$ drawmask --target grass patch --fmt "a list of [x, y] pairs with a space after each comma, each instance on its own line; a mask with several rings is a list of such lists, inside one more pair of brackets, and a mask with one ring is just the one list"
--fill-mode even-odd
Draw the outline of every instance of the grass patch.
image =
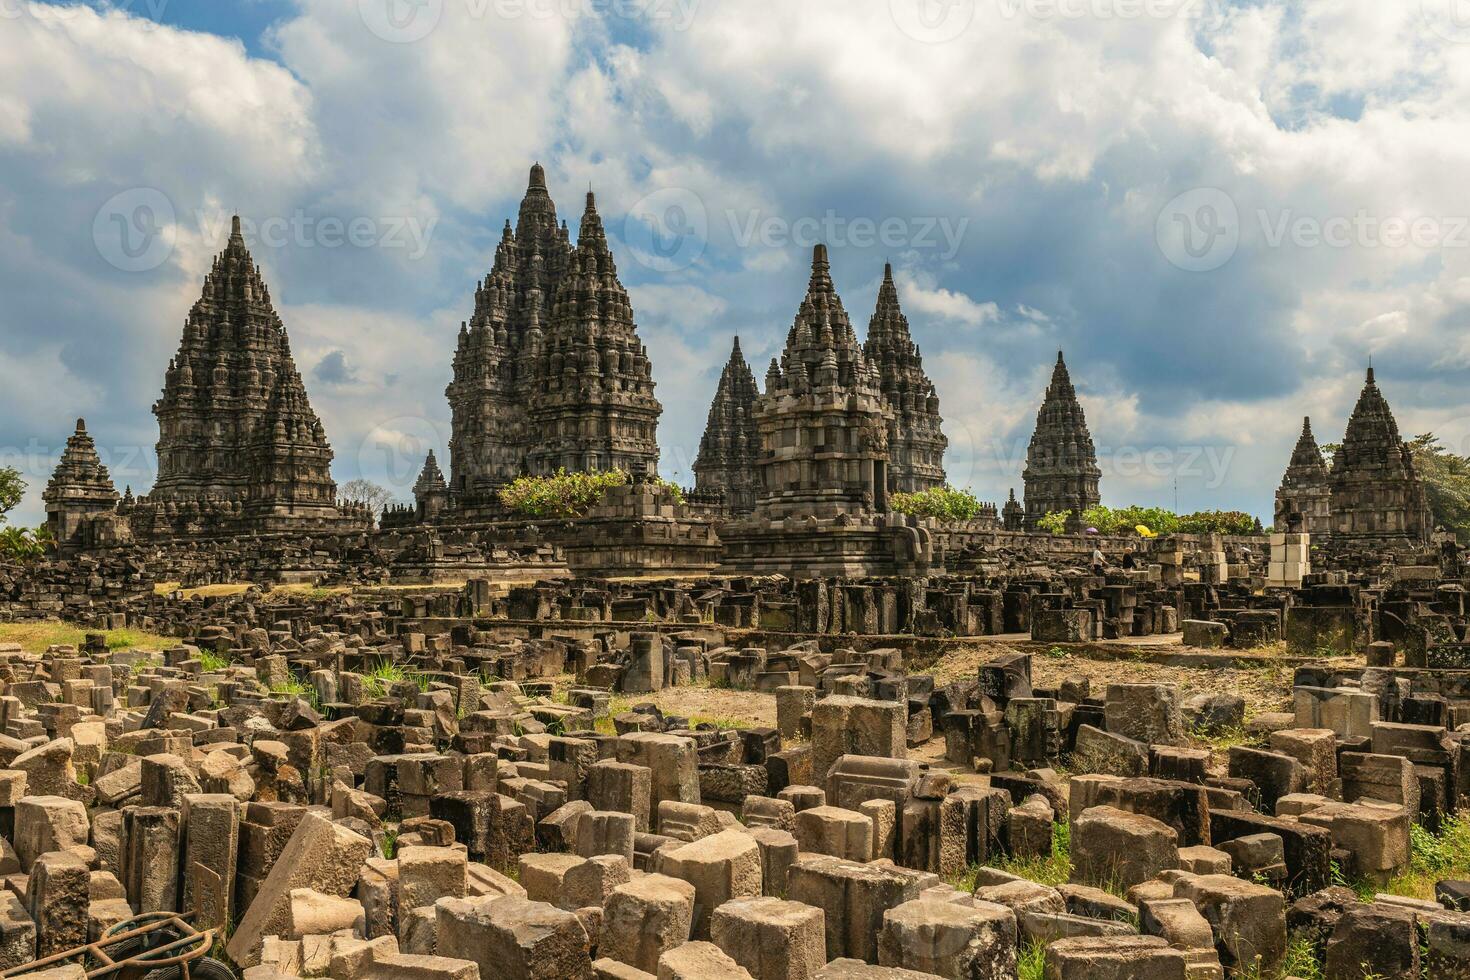
[[[1052, 854], [1048, 857], [1020, 858], [1006, 858], [988, 865], [1001, 871], [1045, 885], [1054, 887], [1069, 881], [1071, 871], [1070, 850], [1070, 824], [1063, 821], [1054, 823], [1052, 829]], [[948, 881], [957, 889], [966, 892], [973, 892], [980, 867], [975, 864]]]
[[1017, 969], [1017, 980], [1044, 980], [1045, 956], [1045, 947], [1039, 943], [1029, 943], [1018, 954]]
[[428, 675], [408, 669], [402, 665], [386, 661], [380, 661], [363, 675], [365, 690], [370, 699], [383, 698], [395, 684], [403, 682], [414, 682], [421, 692], [428, 692], [432, 680]]
[[1247, 731], [1243, 726], [1230, 726], [1222, 729], [1210, 730], [1199, 728], [1192, 728], [1187, 736], [1196, 747], [1203, 747], [1224, 753], [1234, 747], [1257, 747], [1264, 746], [1268, 740], [1264, 736]]
[[47, 620], [17, 623], [0, 623], [0, 643], [11, 642], [18, 643], [26, 653], [43, 653], [50, 645], [71, 645], [80, 649], [88, 633], [104, 633], [109, 650], [136, 648], [161, 649], [178, 645], [179, 641], [173, 638], [131, 629], [123, 629], [107, 631], [86, 629], [57, 621]]
[[235, 663], [229, 658], [207, 650], [201, 650], [199, 657], [202, 672], [220, 672], [228, 670]]
[[306, 700], [313, 710], [321, 711], [321, 704], [319, 694], [314, 686], [304, 682], [295, 675], [288, 675], [287, 679], [271, 685], [269, 689], [271, 693], [297, 697]]

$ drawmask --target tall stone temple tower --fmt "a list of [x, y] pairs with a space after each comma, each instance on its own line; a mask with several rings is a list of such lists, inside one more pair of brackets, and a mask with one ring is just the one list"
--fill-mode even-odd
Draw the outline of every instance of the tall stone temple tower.
[[744, 356], [738, 335], [734, 340], [730, 356], [722, 372], [707, 418], [707, 423], [693, 467], [697, 490], [723, 492], [726, 507], [735, 514], [749, 513], [755, 506], [759, 488], [758, 463], [760, 441], [754, 415], [756, 400], [761, 396], [755, 377]]
[[1050, 512], [1071, 511], [1073, 527], [1079, 526], [1082, 512], [1100, 503], [1099, 485], [1101, 473], [1082, 407], [1078, 401], [1061, 351], [1059, 351], [1053, 374], [1037, 417], [1036, 427], [1029, 446], [1023, 475], [1026, 530], [1034, 530], [1039, 520]]
[[533, 165], [514, 231], [507, 220], [490, 272], [476, 290], [474, 312], [460, 330], [451, 383], [446, 390], [452, 413], [449, 489], [459, 503], [490, 499], [493, 490], [524, 474], [596, 468], [654, 469], [658, 461], [655, 427], [661, 408], [653, 396], [649, 359], [636, 333], [631, 306], [620, 281], [590, 192], [575, 249], [549, 195], [542, 166]]
[[169, 364], [161, 397], [152, 408], [159, 422], [158, 475], [152, 490], [131, 507], [130, 519], [135, 535], [155, 537], [324, 529], [347, 530], [371, 520], [360, 508], [339, 509], [330, 469], [333, 454], [291, 355], [287, 331], [272, 305], [268, 287], [246, 247], [237, 216], [226, 246], [205, 278], [202, 294], [189, 313], [178, 352]]
[[557, 289], [544, 344], [538, 353], [536, 387], [528, 408], [532, 437], [527, 450], [527, 467], [534, 475], [549, 475], [562, 468], [572, 471], [617, 468], [635, 472], [655, 472], [658, 460], [656, 429], [662, 405], [654, 398], [650, 359], [637, 335], [630, 300], [619, 279], [592, 192], [588, 191], [577, 244]]
[[889, 433], [889, 490], [910, 493], [944, 485], [946, 478], [942, 460], [948, 442], [941, 429], [942, 421], [936, 389], [923, 370], [921, 354], [911, 335], [906, 317], [901, 310], [890, 264], [886, 263], [875, 310], [870, 322], [864, 349], [864, 358], [877, 367], [884, 396], [894, 413]]
[[107, 543], [107, 538], [115, 538], [118, 530], [115, 512], [120, 499], [106, 467], [102, 463], [83, 419], [77, 419], [74, 433], [67, 440], [64, 451], [42, 495], [50, 531], [60, 550], [64, 552], [95, 547]]
[[826, 247], [815, 245], [808, 289], [791, 328], [779, 361], [771, 360], [764, 394], [756, 400], [754, 416], [761, 446], [758, 462], [761, 483], [756, 509], [749, 519], [728, 524], [722, 531], [727, 570], [808, 577], [825, 575], [924, 574], [932, 558], [932, 546], [923, 528], [908, 526], [899, 515], [887, 515], [889, 433], [895, 415], [883, 396], [877, 367], [866, 360], [831, 278]]
[[1299, 531], [1314, 535], [1324, 535], [1330, 532], [1332, 525], [1328, 468], [1312, 431], [1310, 417], [1304, 417], [1302, 430], [1276, 495], [1274, 518], [1274, 527], [1277, 532], [1291, 531], [1294, 519], [1300, 518]]
[[527, 190], [521, 203], [515, 231], [507, 219], [490, 272], [476, 290], [473, 314], [467, 324], [462, 324], [453, 364], [453, 380], [446, 390], [452, 413], [450, 447], [451, 491], [458, 496], [476, 496], [504, 484], [525, 472], [525, 451], [531, 435], [525, 409], [535, 389], [540, 356], [555, 294], [570, 260], [572, 248], [565, 223], [558, 224], [555, 206], [548, 192], [543, 168], [537, 163], [531, 169]]
[[1375, 548], [1413, 547], [1429, 540], [1433, 527], [1424, 488], [1415, 471], [1410, 449], [1400, 438], [1398, 427], [1389, 406], [1377, 386], [1371, 365], [1360, 395], [1349, 421], [1343, 441], [1333, 460], [1330, 477], [1331, 532], [1334, 544]]

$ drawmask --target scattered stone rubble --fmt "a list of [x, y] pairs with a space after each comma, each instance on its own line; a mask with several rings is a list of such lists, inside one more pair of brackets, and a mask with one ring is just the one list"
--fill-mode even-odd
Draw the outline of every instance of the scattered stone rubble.
[[[1304, 665], [1296, 670], [1293, 712], [1253, 718], [1265, 741], [1212, 756], [1185, 733], [1240, 728], [1244, 703], [1229, 696], [1189, 698], [1167, 684], [1034, 684], [1029, 654], [1002, 648], [971, 677], [949, 685], [908, 669], [897, 647], [832, 650], [814, 638], [784, 646], [725, 647], [709, 631], [607, 626], [590, 635], [515, 635], [511, 620], [459, 619], [443, 631], [419, 632], [416, 620], [303, 601], [294, 606], [218, 605], [163, 652], [108, 651], [100, 635], [35, 656], [0, 648], [0, 873], [0, 970], [79, 945], [138, 912], [184, 910], [225, 937], [225, 953], [252, 980], [284, 978], [1016, 977], [1019, 959], [1041, 946], [1048, 978], [1276, 976], [1290, 941], [1310, 943], [1331, 977], [1470, 976], [1470, 882], [1440, 881], [1435, 903], [1381, 895], [1366, 903], [1337, 881], [1385, 883], [1409, 865], [1411, 827], [1436, 830], [1457, 813], [1470, 776], [1460, 757], [1470, 735], [1470, 672], [1397, 664], [1392, 642], [1372, 666]], [[702, 683], [771, 692], [777, 727], [720, 728], [637, 702], [637, 694]], [[1051, 859], [1063, 826], [1069, 831], [1069, 881], [1044, 885], [1000, 869], [1010, 859]], [[552, 586], [508, 600], [550, 602]]]

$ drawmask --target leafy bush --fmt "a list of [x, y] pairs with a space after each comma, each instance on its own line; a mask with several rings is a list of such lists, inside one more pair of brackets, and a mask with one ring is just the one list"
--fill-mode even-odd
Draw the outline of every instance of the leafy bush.
[[1255, 519], [1252, 515], [1238, 511], [1202, 511], [1179, 517], [1179, 528], [1182, 533], [1201, 534], [1214, 533], [1235, 535], [1253, 534], [1255, 527]]
[[1073, 515], [1071, 509], [1058, 512], [1050, 512], [1037, 520], [1037, 529], [1054, 535], [1060, 535], [1066, 533], [1068, 523]]
[[895, 493], [890, 496], [889, 503], [892, 510], [911, 516], [959, 521], [972, 520], [981, 514], [982, 502], [970, 490], [960, 490], [946, 485], [912, 493]]
[[549, 477], [520, 477], [499, 492], [501, 503], [513, 512], [534, 518], [569, 518], [579, 516], [600, 500], [607, 490], [628, 483], [628, 474], [620, 470], [567, 473], [564, 469]]
[[43, 524], [34, 529], [9, 526], [0, 528], [0, 560], [27, 563], [39, 560], [55, 545], [49, 525]]

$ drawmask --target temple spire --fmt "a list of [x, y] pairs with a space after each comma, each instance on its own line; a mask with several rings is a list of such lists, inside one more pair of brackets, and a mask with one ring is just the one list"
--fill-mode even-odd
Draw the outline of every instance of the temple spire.
[[890, 263], [885, 265], [884, 274], [863, 348], [864, 360], [877, 371], [879, 385], [894, 415], [889, 436], [889, 482], [892, 489], [901, 492], [914, 492], [944, 485], [946, 477], [942, 461], [948, 441], [943, 434], [936, 389], [924, 371], [920, 353], [912, 338], [908, 321], [902, 310]]
[[1052, 377], [1037, 417], [1036, 428], [1029, 446], [1024, 474], [1026, 523], [1028, 529], [1034, 529], [1038, 521], [1048, 513], [1070, 511], [1074, 527], [1079, 521], [1083, 511], [1100, 503], [1099, 485], [1101, 473], [1083, 410], [1077, 398], [1062, 352], [1058, 351]]

